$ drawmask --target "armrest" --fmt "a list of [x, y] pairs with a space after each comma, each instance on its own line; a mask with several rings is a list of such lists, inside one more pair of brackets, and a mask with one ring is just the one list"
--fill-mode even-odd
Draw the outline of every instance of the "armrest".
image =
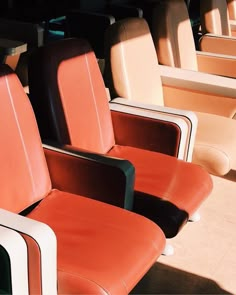
[[186, 112], [186, 116], [175, 113], [173, 109], [151, 105], [137, 103], [124, 98], [116, 98], [111, 101], [109, 105], [111, 110], [115, 136], [117, 143], [127, 145], [143, 148], [168, 154], [190, 162], [192, 158], [192, 151], [195, 138], [197, 120], [196, 115]]
[[4, 39], [0, 38], [0, 54], [6, 56], [12, 56], [20, 54], [26, 51], [27, 49], [27, 44], [20, 41], [14, 40]]
[[200, 38], [199, 43], [199, 47], [201, 51], [209, 52], [214, 53], [220, 54], [231, 55], [233, 56], [236, 55], [236, 38], [234, 37], [222, 35], [206, 34], [205, 34]]
[[199, 72], [205, 72], [210, 74], [219, 75], [227, 77], [236, 78], [236, 60], [235, 56], [227, 55], [212, 53], [197, 51], [196, 51], [198, 67]]
[[[29, 294], [28, 285], [28, 262], [27, 247], [25, 242], [23, 238], [20, 234], [15, 231], [8, 228], [9, 227], [0, 226], [0, 247], [2, 247], [7, 254], [10, 266], [9, 280], [11, 284], [11, 293], [13, 294]], [[1, 259], [1, 265], [4, 265]], [[7, 275], [6, 271], [3, 272]]]
[[165, 105], [171, 107], [183, 109], [188, 109], [194, 111], [212, 113], [232, 118], [236, 115], [236, 89], [235, 80], [233, 79], [223, 77], [200, 72], [187, 70], [165, 66], [160, 66], [161, 76], [163, 84]]
[[[49, 226], [40, 222], [25, 217], [8, 211], [0, 208], [0, 225], [4, 226], [28, 237], [33, 239], [36, 243], [39, 248], [40, 257], [41, 275], [41, 280], [42, 294], [57, 294], [57, 247], [56, 238], [54, 233]], [[30, 253], [30, 246], [28, 250]], [[19, 295], [19, 292], [15, 293]]]
[[27, 44], [19, 41], [12, 40], [6, 39], [2, 39], [1, 37], [0, 42], [0, 50], [1, 62], [4, 63], [8, 64], [13, 70], [15, 70], [19, 60], [21, 53], [26, 52], [27, 50]]
[[40, 25], [16, 20], [0, 18], [0, 34], [1, 38], [5, 38], [15, 40], [17, 40], [28, 44], [28, 47], [36, 47], [41, 46], [43, 45], [44, 35], [44, 29]]
[[[30, 48], [32, 48], [43, 45], [44, 30], [41, 26], [34, 24], [30, 23], [26, 23], [21, 21], [0, 18], [0, 37], [4, 39], [0, 39], [0, 53], [2, 57], [2, 62], [8, 64], [13, 70], [17, 70], [17, 65], [18, 67], [20, 57], [22, 53], [28, 54]], [[19, 76], [25, 77], [28, 75], [23, 73], [23, 76], [18, 72]]]
[[56, 143], [52, 145], [43, 145], [53, 187], [69, 192], [82, 195], [130, 210], [132, 210], [133, 206], [134, 176], [134, 167], [129, 161], [108, 156], [82, 151], [69, 145], [61, 146]]

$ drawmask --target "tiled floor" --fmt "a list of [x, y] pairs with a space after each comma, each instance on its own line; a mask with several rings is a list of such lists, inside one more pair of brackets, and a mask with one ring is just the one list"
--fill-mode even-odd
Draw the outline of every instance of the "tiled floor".
[[236, 172], [234, 171], [225, 178], [222, 178], [213, 176], [214, 188], [211, 195], [202, 206], [201, 211], [201, 221], [187, 224], [177, 237], [169, 241], [175, 247], [175, 254], [172, 256], [161, 256], [158, 261], [133, 291], [132, 294], [231, 294], [236, 295]]

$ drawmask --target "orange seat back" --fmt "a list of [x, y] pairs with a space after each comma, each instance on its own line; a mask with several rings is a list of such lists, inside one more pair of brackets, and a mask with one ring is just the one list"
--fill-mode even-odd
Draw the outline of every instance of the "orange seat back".
[[[76, 147], [99, 153], [105, 153], [113, 147], [114, 143], [114, 137], [110, 111], [105, 86], [98, 66], [96, 58], [88, 43], [84, 40], [71, 38], [65, 42], [62, 40], [49, 47], [42, 47], [35, 52], [37, 58], [32, 58], [29, 67], [29, 76], [31, 80], [31, 86], [30, 91], [35, 112], [38, 112], [39, 126], [41, 130], [41, 134], [43, 138], [55, 138], [58, 142], [70, 144]], [[40, 97], [39, 92], [46, 105], [50, 104], [49, 109], [52, 111], [46, 115], [42, 102], [38, 102], [33, 98]], [[58, 126], [53, 131], [49, 130], [49, 125]], [[47, 81], [46, 83], [41, 83], [39, 77]], [[38, 63], [35, 68], [33, 63]], [[54, 132], [53, 136], [49, 133]], [[51, 124], [52, 120], [55, 124]]]
[[0, 189], [0, 207], [13, 212], [19, 212], [28, 207], [32, 204], [46, 196], [51, 189], [51, 183], [39, 135], [36, 123], [29, 100], [25, 93], [21, 84], [17, 77], [9, 67], [5, 65], [1, 65], [0, 89], [1, 97], [0, 120], [1, 122], [0, 127], [1, 147], [0, 160], [1, 164], [0, 175], [1, 182]]

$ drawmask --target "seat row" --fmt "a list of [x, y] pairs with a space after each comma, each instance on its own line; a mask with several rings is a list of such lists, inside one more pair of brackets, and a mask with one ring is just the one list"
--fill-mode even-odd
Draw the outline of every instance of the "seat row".
[[[42, 147], [29, 100], [16, 75], [7, 66], [2, 66], [1, 71], [2, 114], [3, 122], [1, 131], [4, 144], [2, 181], [3, 197], [1, 201], [1, 225], [24, 234], [29, 250], [38, 253], [39, 259], [29, 253], [29, 271], [30, 293], [39, 292], [40, 288], [63, 294], [96, 292], [121, 293], [128, 294], [163, 251], [166, 239], [175, 236], [213, 190], [211, 176], [201, 167], [176, 158], [182, 135], [180, 130], [181, 120], [171, 120], [174, 115], [167, 116], [134, 110], [134, 108], [109, 104], [101, 74], [95, 55], [87, 42], [79, 39], [65, 39], [40, 48], [32, 54], [29, 66], [30, 98], [36, 115], [41, 137], [44, 143]], [[50, 260], [44, 252], [50, 241], [50, 235], [55, 249], [55, 235], [58, 243], [57, 280], [55, 270], [51, 272], [50, 281], [43, 271], [49, 267], [43, 264], [50, 263], [56, 268], [55, 253]], [[133, 218], [140, 219], [143, 225], [134, 222]], [[40, 99], [34, 94], [40, 90]], [[42, 264], [42, 274], [40, 277], [40, 264]], [[16, 165], [14, 170], [9, 160]], [[35, 224], [31, 219], [41, 222]], [[41, 236], [47, 236], [46, 242]], [[118, 263], [121, 258], [124, 263]], [[39, 245], [35, 246], [34, 239]], [[90, 198], [100, 200], [96, 202]]]
[[[235, 129], [234, 120], [210, 114], [209, 108], [196, 114], [187, 105], [186, 110], [163, 106], [163, 101], [170, 92], [173, 98], [180, 92], [183, 98], [183, 84], [186, 97], [190, 88], [199, 100], [201, 94], [203, 100], [216, 98], [230, 102], [227, 112], [234, 113], [234, 98], [228, 99], [222, 93], [227, 88], [220, 83], [232, 83], [230, 79], [219, 77], [217, 84], [211, 83], [212, 75], [203, 76], [209, 80], [195, 80], [195, 90], [189, 86], [193, 84], [186, 70], [184, 83], [179, 87], [179, 70], [173, 76], [166, 67], [159, 67], [148, 26], [143, 18], [118, 21], [108, 28], [104, 81], [92, 48], [86, 40], [69, 38], [47, 44], [33, 51], [29, 61], [29, 98], [25, 92], [15, 73], [7, 66], [2, 65], [0, 82], [2, 122], [0, 131], [2, 140], [2, 174], [1, 223], [7, 242], [19, 239], [28, 245], [28, 254], [22, 245], [22, 251], [28, 258], [28, 265], [23, 264], [25, 271], [20, 274], [16, 267], [11, 268], [14, 292], [22, 288], [31, 294], [42, 292], [53, 294], [91, 293], [102, 294], [128, 294], [153, 264], [161, 253], [165, 253], [166, 239], [174, 237], [189, 219], [195, 220], [198, 209], [211, 192], [212, 184], [210, 173], [222, 175], [234, 168], [233, 152]], [[204, 93], [208, 87], [221, 91], [216, 95]], [[11, 261], [15, 262], [16, 254], [9, 251]], [[156, 107], [156, 98], [160, 99], [162, 105]], [[13, 279], [21, 275], [22, 281]], [[173, 81], [169, 87], [167, 81]], [[210, 141], [210, 147], [205, 143]], [[8, 291], [10, 287], [4, 286]]]

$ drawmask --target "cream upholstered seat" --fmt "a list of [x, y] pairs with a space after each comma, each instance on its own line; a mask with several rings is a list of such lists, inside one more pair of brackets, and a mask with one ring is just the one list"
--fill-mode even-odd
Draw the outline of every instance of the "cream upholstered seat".
[[231, 36], [231, 29], [229, 19], [229, 13], [227, 7], [227, 1], [225, 0], [222, 1], [218, 0], [207, 0], [200, 4], [200, 6], [201, 26], [202, 32], [203, 34], [208, 33], [219, 35]]
[[[223, 86], [221, 90], [221, 94], [214, 94], [214, 89], [220, 86], [213, 83], [208, 84], [207, 77], [211, 83], [218, 76], [206, 75], [202, 77], [199, 72], [176, 69], [169, 67], [163, 67], [159, 65], [152, 37], [147, 22], [143, 19], [131, 18], [122, 21], [116, 22], [108, 28], [106, 36], [106, 58], [105, 79], [107, 87], [111, 89], [111, 94], [113, 98], [119, 96], [124, 97], [130, 100], [151, 104], [155, 104], [195, 111], [198, 117], [198, 126], [193, 154], [193, 162], [205, 167], [209, 172], [218, 175], [223, 175], [236, 168], [236, 158], [235, 154], [236, 138], [236, 121], [232, 119], [235, 115], [236, 111], [236, 102], [235, 98], [236, 92], [229, 88], [228, 93], [232, 91], [233, 97], [224, 96], [225, 90]], [[194, 79], [197, 75], [198, 79]]]
[[[192, 70], [235, 78], [236, 76], [236, 58], [231, 55], [219, 54], [222, 53], [231, 54], [230, 52], [222, 51], [220, 49], [229, 50], [233, 46], [231, 38], [228, 36], [224, 38], [221, 36], [213, 34], [206, 34], [204, 30], [200, 30], [197, 39], [200, 39], [200, 45], [198, 40], [197, 43], [197, 47], [195, 44], [191, 26], [189, 14], [184, 0], [178, 0], [174, 1], [168, 0], [163, 1], [156, 1], [153, 9], [151, 31], [158, 58], [160, 64], [178, 67], [184, 69]], [[206, 5], [207, 1], [202, 1], [201, 6]], [[225, 84], [224, 80], [221, 80], [220, 84]]]
[[[232, 59], [235, 60], [236, 52], [236, 24], [235, 20], [230, 20], [229, 11], [231, 6], [229, 1], [223, 0], [209, 0], [205, 1], [201, 1], [200, 9], [201, 23], [203, 37], [200, 40], [200, 48], [202, 51], [211, 52], [218, 54], [222, 54], [232, 56]], [[232, 74], [233, 78], [236, 76]], [[232, 16], [232, 10], [231, 13]]]
[[236, 1], [234, 0], [227, 0], [227, 6], [229, 17], [230, 22], [232, 20], [236, 20]]

